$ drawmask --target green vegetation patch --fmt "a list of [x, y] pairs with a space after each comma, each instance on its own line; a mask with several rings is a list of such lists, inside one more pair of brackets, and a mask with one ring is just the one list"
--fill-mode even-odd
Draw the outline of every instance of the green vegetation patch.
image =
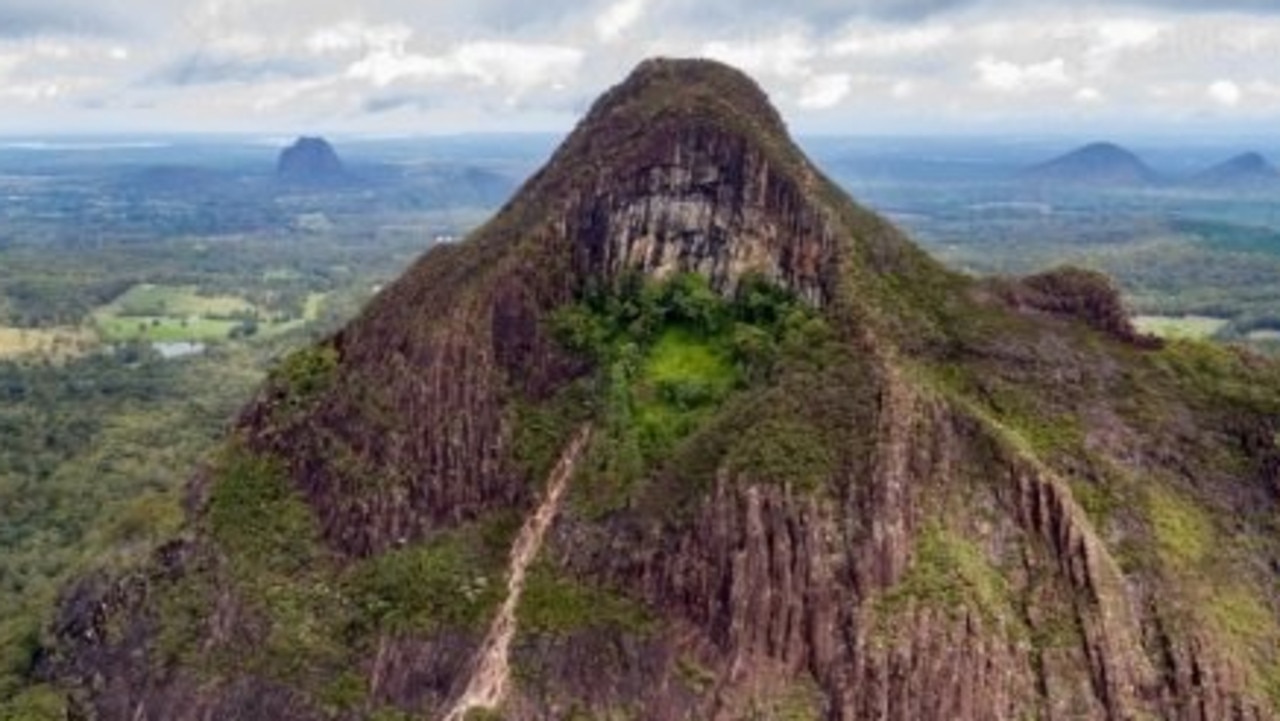
[[570, 385], [542, 404], [518, 400], [512, 405], [513, 455], [533, 483], [540, 484], [545, 480], [577, 429], [594, 415], [597, 409], [591, 384], [578, 382]]
[[1235, 583], [1216, 589], [1210, 594], [1206, 607], [1209, 624], [1227, 641], [1227, 649], [1247, 663], [1250, 669], [1250, 682], [1254, 690], [1260, 697], [1268, 699], [1274, 708], [1280, 708], [1280, 626], [1274, 609], [1266, 604], [1255, 590], [1243, 584]]
[[213, 537], [232, 559], [246, 566], [245, 571], [256, 572], [265, 570], [285, 574], [297, 573], [315, 561], [319, 534], [317, 522], [310, 508], [293, 487], [282, 462], [275, 458], [254, 453], [238, 445], [233, 445], [225, 451], [216, 468], [208, 512], [208, 522]]
[[837, 460], [822, 429], [800, 418], [767, 419], [749, 428], [733, 446], [728, 457], [728, 467], [738, 475], [755, 480], [785, 484], [803, 492], [814, 492], [835, 472]]
[[270, 382], [281, 391], [292, 404], [300, 405], [327, 389], [338, 367], [339, 357], [337, 350], [329, 344], [321, 344], [297, 350], [286, 357], [272, 372], [269, 377]]
[[505, 595], [505, 551], [514, 530], [514, 525], [494, 520], [487, 526], [460, 529], [407, 548], [389, 552], [362, 562], [350, 574], [346, 586], [355, 606], [355, 625], [362, 633], [371, 630], [403, 634], [435, 632], [443, 628], [481, 628]]
[[[555, 334], [566, 347], [593, 360], [599, 369], [595, 382], [599, 431], [588, 454], [575, 496], [592, 513], [605, 512], [627, 501], [639, 479], [660, 466], [676, 471], [682, 448], [709, 427], [740, 434], [750, 423], [721, 421], [740, 397], [776, 384], [791, 375], [811, 376], [837, 361], [831, 351], [835, 337], [825, 320], [786, 291], [762, 278], [745, 278], [732, 298], [715, 293], [704, 276], [684, 273], [658, 283], [630, 274], [614, 286], [590, 290], [582, 301], [560, 310], [552, 321]], [[802, 413], [777, 424], [759, 427], [752, 436], [757, 447], [738, 454], [739, 469], [754, 479], [794, 483], [798, 488], [813, 489], [829, 474], [833, 461], [823, 447], [828, 434], [817, 432]], [[720, 463], [737, 437], [724, 436], [697, 442], [712, 453], [694, 466]], [[755, 405], [755, 414], [739, 421], [764, 422], [769, 416], [768, 410]]]
[[998, 568], [992, 565], [983, 551], [971, 542], [936, 523], [930, 523], [920, 530], [910, 568], [899, 583], [885, 591], [876, 601], [877, 617], [887, 625], [896, 613], [915, 604], [939, 608], [952, 612], [965, 608], [975, 611], [992, 623], [1010, 618], [1010, 602], [1008, 585]]
[[617, 593], [585, 582], [560, 572], [548, 562], [538, 562], [530, 567], [517, 613], [518, 624], [522, 633], [557, 636], [595, 629], [608, 628], [633, 633], [647, 633], [653, 622], [644, 607]]
[[1209, 559], [1215, 544], [1214, 527], [1208, 514], [1191, 501], [1166, 488], [1152, 486], [1147, 493], [1147, 507], [1160, 558], [1167, 568], [1176, 572], [1192, 572]]

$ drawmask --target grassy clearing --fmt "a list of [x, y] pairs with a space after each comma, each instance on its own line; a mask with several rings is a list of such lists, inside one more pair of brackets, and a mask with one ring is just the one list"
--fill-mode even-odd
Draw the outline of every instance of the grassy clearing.
[[712, 343], [685, 327], [675, 327], [667, 330], [660, 336], [647, 357], [644, 368], [644, 380], [660, 387], [671, 387], [693, 385], [704, 387], [711, 393], [723, 393], [731, 388], [736, 379], [736, 374], [728, 351]]
[[95, 323], [103, 339], [108, 342], [118, 342], [134, 340], [145, 340], [155, 342], [210, 342], [228, 339], [233, 330], [242, 324], [237, 321], [178, 318], [161, 316], [131, 317], [95, 314]]
[[1228, 319], [1206, 316], [1188, 315], [1186, 316], [1138, 316], [1133, 318], [1134, 327], [1140, 332], [1166, 338], [1202, 340], [1212, 338], [1231, 323]]
[[90, 317], [104, 342], [139, 340], [155, 342], [214, 342], [227, 339], [245, 328], [246, 320], [253, 318], [254, 333], [266, 336], [274, 336], [296, 330], [319, 317], [326, 294], [313, 292], [307, 297], [303, 318], [286, 321], [266, 321], [269, 314], [243, 298], [229, 295], [201, 296], [194, 286], [169, 286], [138, 284], [112, 302], [95, 310]]
[[119, 315], [131, 316], [208, 317], [223, 317], [254, 312], [254, 306], [243, 298], [227, 295], [205, 296], [198, 294], [195, 286], [169, 286], [139, 283], [117, 298], [109, 305]]

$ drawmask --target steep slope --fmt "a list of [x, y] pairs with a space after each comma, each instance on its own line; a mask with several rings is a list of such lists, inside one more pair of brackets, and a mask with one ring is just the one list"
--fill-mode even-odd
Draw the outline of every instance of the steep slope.
[[1158, 174], [1131, 152], [1113, 143], [1100, 142], [1087, 145], [1029, 169], [1023, 175], [1028, 180], [1047, 183], [1085, 184], [1109, 186], [1136, 186], [1153, 184], [1159, 181]]
[[1229, 159], [1198, 174], [1191, 179], [1191, 183], [1199, 187], [1231, 190], [1272, 188], [1280, 184], [1280, 171], [1261, 155], [1255, 152], [1249, 152]]
[[69, 593], [42, 671], [65, 687], [80, 718], [143, 719], [441, 718], [494, 698], [507, 719], [1272, 719], [1280, 698], [1280, 623], [1277, 619], [1280, 372], [1264, 360], [1207, 345], [1162, 345], [1133, 332], [1107, 279], [1072, 269], [1021, 280], [978, 282], [943, 270], [882, 219], [852, 203], [799, 153], [763, 93], [744, 75], [714, 62], [653, 60], [600, 99], [551, 160], [493, 220], [464, 243], [432, 250], [336, 337], [286, 360], [242, 417], [225, 450], [192, 485], [189, 533], [161, 551], [152, 567], [124, 579], [88, 578]]

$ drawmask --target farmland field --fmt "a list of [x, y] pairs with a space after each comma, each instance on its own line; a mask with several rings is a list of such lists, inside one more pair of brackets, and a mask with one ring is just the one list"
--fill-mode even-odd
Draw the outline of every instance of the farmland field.
[[245, 299], [231, 295], [201, 295], [194, 286], [168, 286], [139, 283], [120, 297], [93, 312], [93, 322], [105, 342], [120, 342], [139, 339], [155, 342], [214, 342], [227, 339], [249, 327], [254, 328], [251, 333], [278, 334], [299, 328], [319, 316], [325, 293], [310, 293], [306, 298], [304, 316], [297, 318], [275, 316]]

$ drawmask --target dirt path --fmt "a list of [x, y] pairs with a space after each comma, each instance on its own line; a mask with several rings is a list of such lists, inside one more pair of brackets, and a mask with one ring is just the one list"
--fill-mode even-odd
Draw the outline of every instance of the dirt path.
[[465, 690], [444, 717], [444, 721], [463, 721], [468, 711], [475, 708], [497, 709], [505, 696], [509, 682], [509, 653], [511, 642], [517, 629], [516, 613], [524, 586], [528, 566], [537, 556], [546, 533], [554, 519], [578, 459], [590, 436], [590, 427], [582, 427], [566, 448], [548, 479], [545, 496], [532, 516], [528, 518], [517, 536], [511, 555], [507, 596], [491, 625], [477, 658]]

